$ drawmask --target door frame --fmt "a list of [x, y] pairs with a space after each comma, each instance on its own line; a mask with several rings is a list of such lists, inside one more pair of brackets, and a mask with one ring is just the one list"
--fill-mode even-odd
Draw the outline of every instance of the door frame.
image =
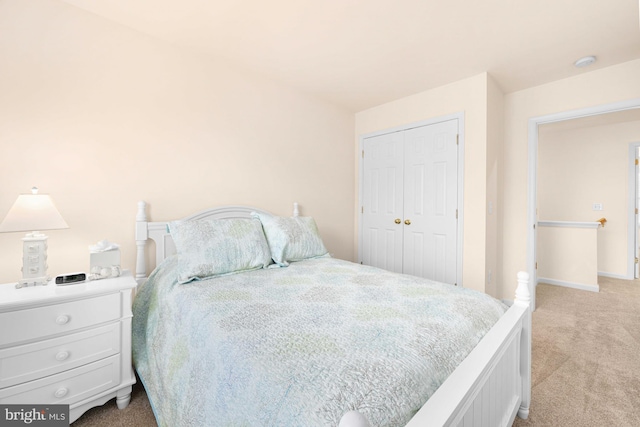
[[[638, 226], [637, 215], [635, 211], [637, 206], [638, 182], [638, 168], [634, 161], [640, 157], [637, 155], [640, 142], [629, 142], [628, 175], [628, 217], [627, 250], [628, 254], [627, 259], [627, 272], [626, 277], [620, 277], [624, 279], [631, 280], [636, 279], [636, 269], [635, 258], [640, 256], [638, 253]], [[612, 274], [607, 276], [615, 277]]]
[[463, 263], [464, 196], [464, 112], [455, 113], [436, 117], [424, 120], [364, 134], [359, 136], [358, 157], [358, 166], [359, 170], [357, 210], [358, 214], [358, 258], [357, 262], [361, 263], [363, 256], [363, 244], [362, 246], [363, 232], [362, 228], [363, 222], [362, 218], [363, 194], [364, 168], [363, 162], [364, 140], [368, 138], [391, 133], [399, 132], [419, 127], [431, 125], [455, 119], [458, 119], [458, 156], [457, 165], [458, 169], [457, 196], [458, 214], [456, 251], [457, 255], [456, 264], [456, 281], [457, 285], [463, 287], [462, 277]]
[[540, 125], [585, 117], [627, 110], [636, 108], [640, 108], [640, 98], [633, 99], [590, 107], [566, 111], [530, 118], [528, 124], [528, 185], [527, 228], [527, 269], [530, 277], [529, 286], [532, 310], [536, 309], [536, 293], [537, 279], [536, 264], [537, 242], [537, 183], [538, 161], [538, 129]]

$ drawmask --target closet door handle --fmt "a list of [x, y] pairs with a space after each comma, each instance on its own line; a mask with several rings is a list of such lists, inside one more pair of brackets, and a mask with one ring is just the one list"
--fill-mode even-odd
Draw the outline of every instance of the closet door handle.
[[407, 225], [410, 225], [411, 223], [412, 222], [408, 219], [403, 222]]
[[398, 218], [396, 220], [395, 218], [395, 223], [397, 224], [401, 224], [401, 220], [402, 219]]

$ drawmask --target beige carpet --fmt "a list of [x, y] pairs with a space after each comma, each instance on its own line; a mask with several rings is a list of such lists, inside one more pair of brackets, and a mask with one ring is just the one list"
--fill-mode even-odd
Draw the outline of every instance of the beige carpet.
[[[533, 355], [532, 378], [533, 385], [531, 411], [528, 421], [516, 419], [514, 426], [554, 426], [571, 427], [640, 426], [640, 281], [628, 281], [600, 278], [601, 292], [595, 293], [540, 284], [537, 291], [537, 309], [533, 316]], [[114, 401], [88, 411], [74, 423], [73, 427], [106, 427], [157, 426], [144, 390], [138, 382], [135, 387], [130, 405], [122, 411], [118, 410]]]
[[581, 426], [640, 426], [640, 282], [619, 280], [599, 277], [601, 291], [596, 293], [540, 284], [537, 290], [537, 309], [533, 314], [533, 328], [532, 401], [529, 420], [516, 419], [514, 426]]
[[149, 401], [139, 379], [133, 387], [132, 397], [130, 403], [127, 408], [120, 410], [117, 407], [114, 399], [101, 406], [93, 408], [86, 412], [71, 425], [74, 427], [153, 427], [157, 426]]

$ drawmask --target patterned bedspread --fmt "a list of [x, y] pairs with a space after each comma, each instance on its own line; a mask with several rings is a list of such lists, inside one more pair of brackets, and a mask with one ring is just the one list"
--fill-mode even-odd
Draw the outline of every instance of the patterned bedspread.
[[289, 267], [258, 270], [179, 285], [176, 280], [176, 256], [164, 261], [139, 290], [134, 303], [133, 334], [134, 363], [147, 391], [159, 426], [336, 426], [344, 412], [355, 409], [363, 413], [374, 426], [400, 426], [405, 424], [465, 357], [506, 310], [501, 302], [478, 292], [326, 257], [292, 263]]

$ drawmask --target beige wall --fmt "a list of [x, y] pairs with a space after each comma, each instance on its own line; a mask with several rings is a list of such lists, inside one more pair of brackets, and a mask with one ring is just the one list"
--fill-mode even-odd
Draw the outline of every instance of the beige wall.
[[[640, 120], [603, 126], [582, 127], [577, 129], [545, 130], [552, 125], [541, 126], [539, 133], [538, 168], [538, 220], [583, 221], [594, 221], [605, 216], [608, 221], [605, 227], [600, 229], [597, 234], [598, 271], [618, 276], [627, 276], [628, 216], [628, 193], [629, 145], [633, 142], [640, 142]], [[603, 203], [604, 210], [595, 212], [592, 208], [593, 203]], [[543, 251], [549, 248], [539, 243], [538, 250]]]
[[501, 295], [506, 298], [513, 298], [516, 285], [515, 277], [519, 270], [526, 270], [527, 221], [528, 123], [530, 118], [566, 111], [611, 103], [640, 97], [640, 59], [619, 65], [581, 74], [575, 77], [505, 95], [505, 132], [504, 169], [503, 256]]
[[504, 135], [504, 94], [492, 77], [488, 75], [487, 98], [487, 158], [486, 233], [486, 252], [485, 273], [486, 283], [485, 292], [494, 296], [498, 296], [498, 285], [501, 281], [501, 271], [499, 266], [502, 255], [502, 198]]
[[[352, 137], [387, 128], [463, 111], [465, 115], [464, 225], [463, 282], [466, 287], [484, 290], [487, 270], [497, 264], [496, 282], [485, 289], [505, 298], [513, 298], [517, 271], [526, 269], [527, 163], [527, 124], [532, 117], [640, 97], [640, 60], [581, 74], [575, 77], [505, 95], [503, 108], [499, 89], [486, 73], [357, 113], [353, 114], [217, 60], [192, 54], [54, 0], [0, 1], [0, 123], [0, 216], [6, 213], [18, 194], [36, 185], [52, 196], [72, 229], [50, 232], [49, 266], [52, 274], [87, 268], [87, 246], [104, 237], [123, 244], [124, 267], [134, 268], [133, 222], [137, 200], [149, 201], [151, 219], [168, 219], [213, 205], [252, 204], [286, 215], [293, 200], [300, 201], [303, 212], [316, 217], [330, 251], [340, 258], [355, 259], [357, 236], [354, 226], [358, 170]], [[0, 234], [0, 282], [15, 280], [20, 277], [21, 253], [20, 234]], [[501, 153], [498, 121], [504, 108], [504, 145]], [[487, 204], [495, 197], [495, 219], [487, 215]]]
[[488, 75], [484, 73], [477, 76], [431, 90], [423, 92], [366, 110], [355, 114], [356, 147], [358, 147], [359, 137], [364, 134], [464, 111], [465, 132], [464, 185], [464, 234], [463, 267], [463, 286], [484, 291], [485, 263], [486, 217], [485, 213], [487, 173], [486, 165], [487, 147], [487, 95]]
[[[105, 237], [121, 244], [124, 268], [135, 268], [134, 224], [138, 199], [149, 202], [151, 219], [162, 220], [183, 216], [206, 207], [228, 204], [254, 205], [284, 215], [290, 214], [292, 201], [300, 202], [302, 213], [315, 216], [329, 250], [337, 257], [351, 259], [354, 252], [354, 185], [353, 114], [216, 60], [189, 53], [55, 0], [0, 1], [0, 124], [0, 216], [4, 216], [17, 197], [35, 185], [51, 195], [71, 229], [49, 231], [49, 274], [55, 274], [88, 269], [88, 246]], [[0, 234], [0, 282], [16, 281], [21, 275], [21, 233]]]
[[556, 281], [565, 282], [571, 285], [596, 287], [598, 283], [598, 274], [597, 270], [598, 256], [597, 243], [599, 230], [594, 228], [553, 227], [538, 226], [538, 274], [540, 279], [551, 279], [552, 283]]

